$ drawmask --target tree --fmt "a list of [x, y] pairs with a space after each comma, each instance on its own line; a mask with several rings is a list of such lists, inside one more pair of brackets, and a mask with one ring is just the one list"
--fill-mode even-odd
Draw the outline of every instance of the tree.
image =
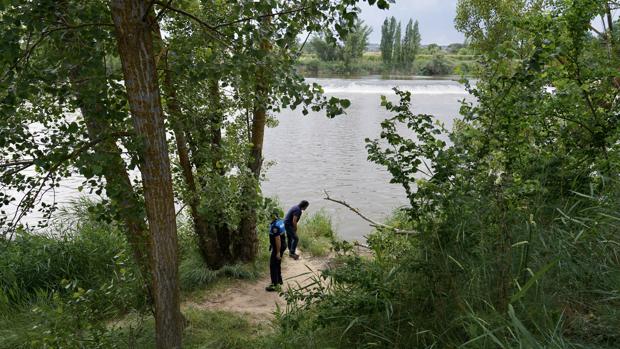
[[390, 19], [386, 18], [382, 27], [382, 36], [380, 48], [382, 53], [382, 59], [384, 64], [386, 68], [391, 69], [395, 57], [393, 53], [394, 45], [394, 37], [396, 30], [396, 20], [393, 16]]
[[323, 35], [315, 35], [310, 41], [309, 43], [315, 53], [316, 53], [320, 60], [328, 62], [338, 60], [339, 57], [338, 46], [324, 38]]
[[410, 19], [407, 25], [405, 32], [405, 36], [403, 40], [403, 51], [402, 58], [403, 56], [402, 67], [406, 72], [410, 72], [420, 47], [420, 42], [421, 40], [417, 20], [415, 23]]
[[[133, 134], [124, 109], [124, 94], [122, 85], [116, 83], [121, 77], [108, 65], [107, 58], [114, 52], [107, 8], [99, 2], [83, 3], [62, 1], [51, 3], [47, 7], [36, 9], [34, 4], [26, 2], [5, 11], [2, 15], [13, 20], [4, 22], [8, 42], [4, 42], [3, 59], [14, 55], [15, 60], [2, 61], [4, 74], [0, 96], [8, 97], [0, 103], [4, 115], [1, 133], [4, 140], [1, 151], [7, 158], [22, 159], [20, 167], [9, 165], [1, 169], [2, 181], [5, 186], [19, 191], [27, 188], [17, 208], [15, 219], [7, 224], [6, 231], [11, 235], [19, 225], [19, 219], [33, 209], [43, 194], [57, 185], [64, 178], [79, 173], [86, 179], [82, 186], [101, 195], [105, 189], [106, 197], [99, 206], [99, 215], [106, 219], [116, 218], [125, 232], [135, 260], [145, 280], [150, 276], [149, 240], [142, 199], [132, 185], [128, 172], [136, 153], [129, 136]], [[36, 44], [11, 46], [10, 41], [19, 42], [39, 34]], [[55, 206], [53, 202], [43, 207], [46, 217], [53, 213]], [[28, 23], [29, 29], [23, 32], [15, 23]], [[45, 128], [31, 129], [29, 124], [45, 123]], [[66, 115], [67, 109], [80, 111], [76, 117]], [[123, 158], [120, 144], [125, 148], [130, 158]], [[37, 170], [28, 175], [23, 171], [33, 167]], [[56, 92], [57, 86], [63, 86], [63, 93]], [[12, 150], [10, 144], [18, 147], [18, 151]]]
[[389, 21], [388, 17], [386, 17], [381, 28], [381, 34], [380, 49], [383, 62], [386, 66], [391, 59], [392, 50], [391, 46], [393, 42], [393, 37], [389, 31]]
[[362, 57], [368, 44], [368, 38], [372, 30], [371, 28], [366, 25], [361, 20], [356, 22], [349, 33], [344, 37], [342, 46], [340, 49], [340, 55], [345, 64], [345, 67], [350, 71], [353, 62]]
[[401, 66], [403, 63], [403, 55], [401, 37], [401, 24], [402, 23], [398, 22], [394, 36], [394, 40], [392, 56], [392, 62], [393, 60], [395, 66]]
[[174, 198], [164, 123], [164, 116], [161, 104], [155, 55], [153, 51], [153, 39], [149, 21], [153, 20], [150, 5], [144, 0], [115, 0], [110, 3], [123, 70], [127, 96], [137, 136], [141, 138], [143, 150], [141, 169], [146, 208], [151, 238], [153, 296], [155, 305], [156, 343], [158, 348], [181, 348], [182, 330], [178, 281], [178, 270], [176, 216], [174, 206]]
[[[262, 164], [262, 140], [260, 136], [270, 119], [269, 113], [287, 107], [302, 107], [304, 112], [325, 109], [330, 116], [339, 114], [348, 103], [335, 98], [324, 98], [318, 85], [307, 85], [295, 71], [294, 63], [299, 51], [297, 37], [303, 32], [321, 32], [328, 39], [344, 41], [356, 22], [357, 15], [351, 0], [319, 10], [311, 5], [312, 1], [300, 0], [295, 2], [288, 1], [285, 8], [278, 8], [275, 2], [241, 3], [237, 4], [219, 3], [205, 10], [201, 4], [179, 4], [180, 8], [168, 5], [162, 23], [171, 43], [170, 52], [174, 52], [174, 60], [170, 60], [171, 70], [178, 79], [176, 92], [189, 145], [189, 157], [196, 180], [195, 191], [186, 185], [179, 186], [185, 198], [199, 197], [198, 211], [205, 219], [211, 236], [217, 236], [217, 245], [222, 255], [231, 254], [231, 261], [252, 259], [256, 249], [255, 214], [262, 200], [259, 187]], [[220, 22], [227, 17], [231, 22], [218, 25], [216, 30], [207, 22]], [[259, 44], [265, 39], [271, 43], [271, 50], [262, 49]], [[227, 86], [228, 93], [218, 93], [221, 84]], [[265, 16], [282, 10], [286, 15]], [[357, 55], [364, 51], [356, 48], [352, 52]], [[266, 76], [271, 80], [267, 84], [262, 77]], [[261, 18], [256, 23], [250, 18]], [[360, 40], [349, 40], [354, 44]], [[356, 44], [348, 47], [360, 47]]]
[[381, 51], [384, 64], [387, 69], [399, 68], [406, 72], [410, 72], [417, 54], [420, 48], [421, 39], [417, 20], [414, 25], [412, 18], [410, 19], [405, 29], [404, 36], [401, 41], [401, 23], [396, 21], [394, 17], [389, 20], [386, 18], [382, 27]]

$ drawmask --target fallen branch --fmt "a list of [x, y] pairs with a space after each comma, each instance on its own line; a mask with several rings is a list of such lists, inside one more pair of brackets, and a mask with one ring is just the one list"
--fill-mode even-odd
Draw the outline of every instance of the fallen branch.
[[388, 230], [392, 231], [397, 234], [410, 235], [418, 235], [419, 232], [411, 230], [405, 230], [397, 228], [380, 223], [376, 222], [362, 214], [359, 210], [351, 206], [344, 201], [334, 199], [330, 197], [328, 191], [324, 190], [326, 197], [323, 199], [337, 203], [344, 206], [348, 208], [359, 216], [366, 221], [369, 222], [369, 225], [375, 228], [382, 230]]

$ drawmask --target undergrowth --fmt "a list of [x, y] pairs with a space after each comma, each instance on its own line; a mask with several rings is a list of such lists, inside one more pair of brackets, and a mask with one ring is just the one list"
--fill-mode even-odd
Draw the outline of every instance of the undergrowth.
[[[27, 348], [99, 348], [128, 347], [153, 348], [154, 327], [147, 296], [124, 235], [115, 224], [99, 221], [88, 208], [96, 204], [88, 200], [80, 200], [59, 214], [45, 233], [30, 233], [22, 230], [11, 242], [4, 241], [0, 254], [0, 349]], [[205, 289], [228, 279], [255, 279], [264, 274], [268, 266], [267, 213], [261, 211], [259, 225], [261, 231], [259, 256], [253, 263], [229, 265], [214, 271], [205, 267], [189, 224], [182, 219], [179, 224], [180, 278], [184, 298], [193, 296], [191, 292]], [[186, 348], [246, 348], [257, 328], [237, 315], [189, 309], [185, 315], [190, 321], [190, 327], [185, 330]]]
[[331, 218], [324, 210], [320, 210], [304, 219], [300, 222], [298, 230], [299, 244], [303, 251], [307, 251], [314, 256], [326, 256], [329, 252], [333, 241], [337, 238], [332, 226]]

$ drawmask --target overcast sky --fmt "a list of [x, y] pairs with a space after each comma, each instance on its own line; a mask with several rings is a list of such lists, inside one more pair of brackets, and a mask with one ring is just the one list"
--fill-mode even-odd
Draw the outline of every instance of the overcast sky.
[[409, 19], [418, 20], [422, 40], [422, 44], [436, 43], [442, 45], [446, 45], [452, 43], [462, 43], [464, 39], [463, 35], [454, 28], [454, 22], [457, 0], [396, 0], [396, 4], [391, 4], [389, 10], [379, 10], [376, 5], [370, 6], [365, 2], [360, 2], [359, 5], [362, 10], [360, 17], [373, 29], [369, 41], [371, 43], [380, 43], [381, 35], [381, 26], [384, 20], [388, 16], [394, 16], [397, 20], [402, 22], [403, 31]]

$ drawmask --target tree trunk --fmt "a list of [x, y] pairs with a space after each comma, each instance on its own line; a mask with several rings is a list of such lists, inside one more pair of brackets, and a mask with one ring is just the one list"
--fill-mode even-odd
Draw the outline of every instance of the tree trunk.
[[140, 0], [111, 0], [111, 10], [116, 32], [119, 53], [122, 64], [126, 89], [135, 129], [143, 144], [141, 168], [146, 210], [151, 238], [152, 267], [156, 330], [156, 347], [162, 349], [181, 348], [182, 338], [182, 318], [180, 310], [178, 279], [178, 266], [176, 225], [171, 173], [158, 83], [151, 30], [147, 15], [151, 8], [148, 1]]
[[[268, 102], [268, 88], [267, 75], [264, 67], [261, 65], [257, 67], [256, 80], [256, 94], [251, 131], [251, 140], [252, 146], [248, 166], [251, 172], [253, 178], [244, 185], [241, 210], [242, 216], [239, 227], [239, 233], [234, 241], [234, 250], [240, 260], [245, 262], [254, 260], [258, 251], [258, 238], [256, 229], [257, 219], [257, 205], [259, 197], [259, 183], [263, 160], [262, 153], [265, 127], [266, 125], [266, 105]], [[261, 42], [261, 50], [263, 50], [266, 56], [272, 47], [266, 37]], [[269, 19], [264, 19], [265, 23], [269, 23]]]
[[[208, 82], [210, 99], [212, 103], [212, 109], [210, 121], [211, 145], [211, 165], [215, 173], [222, 177], [226, 175], [226, 169], [221, 162], [223, 159], [222, 128], [224, 121], [224, 115], [221, 104], [221, 96], [219, 88], [219, 77], [216, 76]], [[213, 231], [213, 233], [217, 238], [220, 249], [220, 254], [226, 263], [231, 262], [233, 259], [230, 248], [233, 232], [229, 224], [225, 221], [223, 212], [217, 212], [212, 216], [216, 217], [216, 221], [212, 222], [209, 226]]]
[[[136, 263], [148, 287], [150, 274], [150, 252], [148, 230], [145, 219], [144, 207], [133, 187], [120, 149], [117, 144], [117, 138], [110, 135], [112, 128], [105, 105], [107, 84], [105, 80], [106, 72], [105, 53], [97, 48], [94, 41], [88, 39], [80, 40], [72, 30], [64, 34], [64, 41], [71, 50], [81, 50], [93, 56], [92, 65], [77, 61], [70, 62], [69, 78], [79, 107], [85, 122], [89, 141], [103, 140], [93, 147], [96, 157], [96, 164], [100, 166], [105, 183], [106, 194], [111, 201], [116, 217], [125, 227], [124, 231]], [[63, 2], [59, 2], [58, 11], [69, 4]], [[58, 21], [65, 21], [64, 17], [59, 17]]]
[[[160, 65], [164, 71], [163, 91], [165, 92], [167, 105], [171, 118], [170, 122], [174, 132], [178, 155], [184, 181], [188, 191], [187, 203], [190, 209], [190, 213], [197, 238], [200, 252], [207, 266], [212, 269], [218, 269], [223, 266], [223, 262], [217, 240], [213, 232], [208, 223], [200, 213], [199, 209], [200, 199], [193, 171], [193, 167], [190, 160], [189, 151], [185, 130], [182, 125], [182, 112], [178, 102], [174, 82], [168, 61], [168, 53], [166, 49], [162, 49], [163, 54], [160, 60]], [[155, 39], [161, 48], [165, 47], [158, 27], [155, 33]]]

